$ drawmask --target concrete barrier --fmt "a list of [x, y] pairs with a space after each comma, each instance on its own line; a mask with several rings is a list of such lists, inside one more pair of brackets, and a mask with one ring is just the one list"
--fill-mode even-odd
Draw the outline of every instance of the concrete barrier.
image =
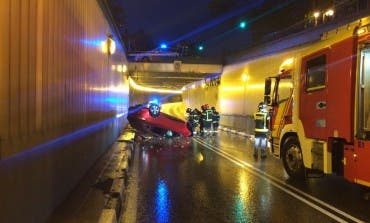
[[116, 215], [116, 211], [113, 209], [103, 209], [103, 210], [100, 216], [98, 223], [117, 223]]
[[127, 178], [127, 174], [130, 163], [129, 161], [132, 159], [133, 141], [129, 140], [117, 140], [118, 145], [118, 150], [108, 166], [104, 172], [103, 177], [112, 180], [112, 185], [111, 183], [110, 189], [107, 194], [106, 203], [100, 217], [99, 223], [106, 223], [117, 222], [121, 216], [123, 199], [125, 199], [125, 186], [128, 182]]
[[114, 197], [120, 197], [121, 200], [123, 200], [124, 184], [124, 179], [120, 178], [116, 178], [115, 180], [114, 178], [110, 191], [110, 195]]

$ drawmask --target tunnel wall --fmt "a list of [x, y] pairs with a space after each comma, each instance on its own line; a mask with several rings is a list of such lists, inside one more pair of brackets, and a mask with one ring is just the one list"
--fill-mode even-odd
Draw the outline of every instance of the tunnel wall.
[[[183, 101], [187, 108], [188, 107], [194, 109], [194, 108], [198, 108], [198, 110], [201, 110], [201, 106], [208, 103], [209, 107], [215, 106], [219, 111], [219, 90], [218, 86], [203, 86], [202, 88], [202, 82], [196, 82], [192, 84], [187, 87], [187, 90], [183, 91], [182, 96]], [[192, 87], [193, 85], [194, 84], [194, 87]]]
[[[86, 172], [115, 140], [127, 123], [126, 118], [128, 107], [128, 80], [118, 67], [127, 63], [124, 48], [120, 44], [100, 2], [93, 0], [68, 0], [60, 1], [38, 0], [0, 0], [0, 41], [2, 45], [0, 49], [0, 183], [0, 222], [44, 222], [52, 212], [67, 196]], [[101, 42], [107, 39], [107, 32], [112, 34], [117, 46], [116, 53], [109, 56], [101, 51]]]
[[257, 109], [259, 102], [263, 101], [264, 95], [264, 81], [266, 77], [278, 74], [280, 66], [285, 60], [293, 56], [287, 52], [283, 52], [279, 54], [241, 61], [226, 65], [223, 70], [219, 84], [215, 86], [204, 87], [201, 82], [194, 83], [195, 87], [190, 87], [192, 84], [182, 93], [184, 102], [187, 107], [199, 107], [203, 104], [216, 105], [216, 109], [220, 112], [220, 126], [250, 134], [254, 134], [254, 123], [253, 114]]

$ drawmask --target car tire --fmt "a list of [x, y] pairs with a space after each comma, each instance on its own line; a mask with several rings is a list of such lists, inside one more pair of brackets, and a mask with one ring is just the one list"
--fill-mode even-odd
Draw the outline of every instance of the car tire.
[[156, 104], [151, 104], [149, 107], [149, 113], [151, 117], [155, 118], [159, 116], [160, 114], [160, 106]]
[[169, 137], [173, 137], [174, 135], [174, 134], [171, 130], [167, 130], [169, 131], [166, 131], [165, 136]]
[[304, 179], [305, 177], [305, 169], [303, 161], [303, 157], [302, 152], [299, 141], [298, 141], [297, 137], [291, 136], [286, 139], [284, 144], [283, 147], [282, 156], [284, 167], [287, 173], [291, 178], [296, 179]]

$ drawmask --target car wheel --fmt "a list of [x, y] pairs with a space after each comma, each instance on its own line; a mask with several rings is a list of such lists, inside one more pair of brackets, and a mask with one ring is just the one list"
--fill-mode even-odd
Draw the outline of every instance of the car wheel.
[[151, 104], [149, 107], [149, 114], [153, 117], [155, 118], [159, 116], [160, 112], [160, 108], [159, 105], [155, 104]]
[[167, 137], [171, 137], [175, 134], [170, 130], [167, 130], [169, 131], [166, 131], [166, 135]]
[[282, 157], [284, 166], [287, 173], [291, 178], [298, 179], [304, 179], [305, 175], [305, 168], [303, 162], [303, 157], [300, 145], [298, 139], [295, 137], [288, 137], [283, 146]]

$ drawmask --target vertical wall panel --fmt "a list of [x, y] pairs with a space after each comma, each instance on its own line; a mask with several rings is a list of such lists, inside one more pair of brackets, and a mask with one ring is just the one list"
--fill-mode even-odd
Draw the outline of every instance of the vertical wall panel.
[[[0, 2], [0, 15], [2, 15], [0, 21], [0, 29], [2, 33], [0, 36], [0, 42], [3, 43], [3, 47], [0, 47], [0, 109], [0, 154], [4, 144], [9, 140], [9, 108], [10, 110], [9, 101], [9, 81], [10, 73], [9, 69], [10, 59], [9, 57], [10, 53], [10, 47], [8, 43], [10, 42], [10, 0], [4, 0]], [[1, 159], [1, 153], [0, 156]]]
[[[109, 86], [126, 84], [116, 76], [121, 74], [111, 72], [107, 66], [107, 55], [102, 54], [98, 43], [106, 38], [107, 33], [113, 33], [97, 1], [93, 0], [65, 0], [61, 1], [39, 0], [0, 0], [0, 41], [3, 45], [0, 49], [0, 207], [0, 222], [45, 222], [54, 209], [64, 200], [79, 180], [108, 147], [114, 142], [124, 124], [123, 119], [114, 119], [115, 112], [108, 113], [112, 108], [128, 106], [128, 91], [116, 96], [127, 99], [120, 105], [112, 104], [107, 97], [117, 94], [110, 93]], [[111, 57], [111, 63], [121, 63], [125, 52], [118, 50], [115, 57]], [[90, 125], [101, 123], [101, 128], [91, 131]], [[64, 143], [48, 144], [55, 139], [61, 139]], [[102, 121], [113, 120], [107, 125]], [[74, 134], [77, 130], [83, 134]]]
[[[63, 104], [65, 103], [63, 95], [64, 82], [63, 77], [64, 79], [64, 73], [62, 64], [64, 63], [63, 47], [65, 39], [65, 34], [61, 34], [63, 35], [58, 35], [58, 58], [57, 62], [58, 78], [57, 77], [58, 83], [58, 92], [57, 96], [59, 99], [57, 114], [57, 120], [58, 126], [62, 126], [63, 112], [62, 113]], [[58, 12], [58, 32], [63, 33], [63, 22], [65, 18], [65, 15], [63, 5], [61, 1], [59, 1]]]
[[11, 37], [9, 47], [10, 45], [10, 93], [9, 97], [10, 101], [10, 116], [9, 120], [11, 124], [9, 125], [10, 133], [10, 138], [13, 143], [19, 143], [19, 138], [20, 124], [19, 120], [20, 108], [20, 62], [20, 45], [21, 29], [20, 25], [21, 21], [20, 17], [20, 13], [21, 1], [11, 1], [10, 10], [10, 33]]
[[55, 7], [54, 8], [54, 18], [55, 18], [53, 27], [54, 31], [53, 30], [54, 36], [53, 46], [54, 52], [55, 53], [53, 56], [54, 60], [53, 64], [54, 68], [54, 73], [53, 77], [54, 81], [53, 80], [55, 88], [53, 89], [54, 99], [53, 98], [54, 103], [53, 110], [54, 108], [53, 115], [53, 128], [59, 127], [60, 125], [60, 107], [63, 102], [63, 98], [62, 97], [61, 98], [59, 93], [62, 86], [61, 75], [63, 73], [59, 65], [62, 59], [60, 54], [61, 50], [62, 41], [61, 39], [63, 35], [61, 32], [60, 22], [62, 18], [61, 14], [63, 10], [60, 5], [61, 5], [61, 1], [58, 1], [54, 2]]
[[[66, 109], [68, 105], [66, 95], [66, 86], [68, 81], [66, 77], [67, 77], [66, 71], [62, 72], [61, 73], [61, 84], [60, 91], [61, 89], [60, 96], [62, 99], [63, 104], [62, 102], [61, 104], [60, 111], [61, 120], [60, 124], [65, 127], [62, 128], [66, 130]], [[67, 23], [69, 15], [65, 11], [65, 6], [66, 5], [62, 4], [61, 5], [63, 8], [63, 19], [62, 19], [60, 27], [62, 35], [61, 36], [61, 40], [62, 42], [67, 41]], [[63, 70], [63, 64], [66, 64], [68, 56], [66, 52], [66, 47], [61, 46], [61, 49], [60, 53], [61, 57], [60, 62], [60, 69]]]
[[36, 68], [36, 43], [37, 31], [36, 27], [37, 13], [37, 0], [30, 0], [29, 13], [29, 30], [28, 28], [29, 36], [29, 53], [28, 51], [29, 66], [28, 64], [29, 70], [28, 72], [29, 78], [27, 98], [28, 114], [28, 131], [27, 136], [31, 136], [36, 134], [35, 122], [36, 118], [35, 116], [36, 112]]
[[30, 26], [29, 1], [22, 1], [20, 7], [20, 22], [19, 20], [20, 28], [19, 34], [20, 36], [19, 48], [20, 55], [18, 63], [19, 67], [19, 112], [18, 116], [19, 126], [19, 130], [20, 138], [15, 140], [26, 140], [28, 137], [28, 131], [29, 125], [28, 119], [29, 111], [28, 100], [29, 90], [28, 86], [30, 74], [29, 65], [29, 37], [30, 39], [29, 32]]
[[43, 35], [44, 37], [44, 4], [42, 0], [37, 1], [36, 6], [36, 11], [37, 15], [36, 26], [35, 28], [36, 32], [36, 50], [35, 54], [36, 62], [36, 75], [35, 73], [36, 78], [35, 82], [36, 88], [35, 97], [36, 95], [35, 101], [36, 105], [35, 106], [35, 129], [37, 134], [41, 134], [42, 126], [43, 117], [42, 119], [43, 109], [43, 93], [42, 95], [43, 87], [43, 58], [42, 56], [44, 51], [43, 46], [44, 40]]
[[49, 25], [51, 31], [49, 35], [50, 40], [48, 48], [49, 48], [50, 52], [48, 56], [50, 58], [49, 65], [49, 71], [47, 75], [49, 76], [48, 91], [48, 99], [49, 111], [48, 115], [49, 119], [49, 123], [50, 123], [48, 131], [51, 131], [57, 127], [56, 122], [57, 117], [56, 116], [56, 111], [58, 100], [56, 94], [58, 86], [56, 82], [56, 77], [58, 74], [56, 68], [56, 64], [58, 55], [56, 37], [61, 34], [57, 32], [57, 25], [56, 20], [58, 19], [57, 10], [57, 5], [59, 1], [55, 1], [51, 3], [50, 11], [51, 13], [49, 19], [51, 22]]
[[35, 50], [36, 50], [35, 54], [36, 60], [35, 88], [36, 92], [35, 93], [35, 121], [34, 119], [35, 125], [35, 129], [37, 134], [41, 133], [42, 127], [43, 115], [42, 117], [43, 111], [43, 93], [42, 95], [43, 87], [43, 70], [44, 66], [43, 59], [44, 52], [43, 48], [44, 40], [43, 35], [44, 37], [44, 4], [44, 0], [34, 0], [38, 2], [36, 2], [36, 12], [37, 14], [36, 18], [37, 20], [35, 29], [36, 31], [36, 46]]
[[42, 88], [41, 86], [42, 92], [41, 90], [42, 98], [42, 126], [41, 130], [44, 135], [48, 127], [48, 86], [49, 60], [49, 55], [50, 57], [49, 48], [49, 44], [50, 40], [49, 36], [50, 30], [50, 6], [51, 2], [47, 0], [46, 0], [44, 1], [43, 2], [43, 25], [43, 33], [42, 40], [43, 38], [42, 47], [42, 52], [43, 50], [42, 57], [42, 66], [43, 64], [42, 71]]
[[50, 2], [49, 5], [49, 12], [48, 19], [49, 21], [48, 26], [49, 32], [47, 37], [45, 38], [49, 39], [47, 47], [48, 51], [48, 62], [47, 60], [48, 68], [47, 73], [44, 74], [47, 76], [47, 86], [46, 88], [47, 92], [47, 103], [45, 104], [47, 107], [47, 129], [44, 129], [48, 132], [51, 132], [53, 128], [55, 115], [54, 112], [54, 94], [55, 88], [54, 84], [55, 66], [55, 37], [54, 39], [55, 33], [55, 2]]
[[122, 64], [123, 53], [119, 52], [121, 56], [114, 55], [110, 58], [101, 52], [100, 42], [107, 39], [107, 33], [112, 33], [101, 9], [95, 0], [87, 0], [75, 1], [71, 0], [61, 1], [31, 0], [11, 0], [0, 2], [2, 18], [0, 24], [1, 31], [8, 34], [0, 37], [9, 47], [2, 48], [0, 52], [1, 62], [1, 83], [0, 96], [2, 108], [0, 112], [0, 139], [14, 144], [1, 153], [6, 156], [23, 150], [43, 139], [52, 139], [87, 125], [112, 117], [118, 110], [119, 106], [109, 97], [118, 97], [117, 93], [111, 91], [113, 87], [125, 84], [121, 77], [122, 75], [111, 69], [111, 64]]
[[[67, 125], [69, 125], [71, 121], [71, 106], [68, 106], [71, 104], [70, 99], [70, 92], [71, 76], [71, 72], [69, 68], [70, 67], [66, 67], [64, 74], [65, 78], [65, 96], [64, 94], [65, 100], [64, 98], [65, 104], [65, 113], [68, 120], [64, 123]], [[69, 64], [71, 59], [70, 53], [70, 49], [67, 47], [65, 47], [65, 54], [68, 56], [63, 59], [64, 60], [64, 64]], [[67, 9], [66, 11], [66, 15], [67, 13], [66, 20], [66, 26], [69, 27], [72, 25], [71, 20], [72, 15], [71, 14]], [[65, 42], [67, 40], [67, 36], [71, 36], [70, 35], [68, 27], [65, 31], [66, 35], [66, 39]]]

